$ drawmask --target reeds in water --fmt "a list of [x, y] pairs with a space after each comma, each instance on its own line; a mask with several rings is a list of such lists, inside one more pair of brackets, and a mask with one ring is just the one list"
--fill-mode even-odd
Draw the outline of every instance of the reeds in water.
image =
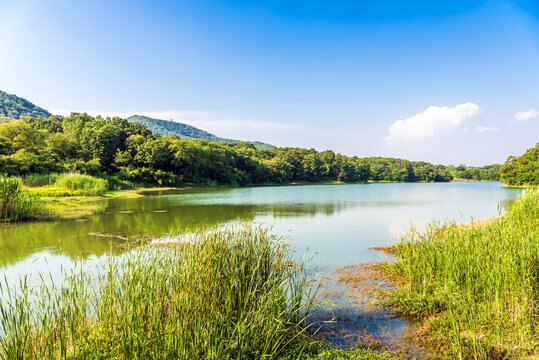
[[386, 265], [386, 270], [400, 285], [400, 291], [392, 295], [393, 305], [403, 313], [429, 318], [431, 340], [440, 353], [451, 358], [490, 359], [519, 358], [539, 353], [539, 192], [535, 191], [522, 196], [507, 207], [505, 215], [488, 225], [477, 225], [433, 227], [424, 233], [412, 231], [393, 248], [399, 260]]
[[263, 228], [247, 225], [231, 229], [200, 233], [194, 240], [169, 247], [143, 247], [117, 258], [112, 258], [96, 278], [82, 268], [68, 277], [63, 286], [31, 286], [23, 279], [16, 289], [4, 288], [0, 308], [0, 359], [248, 359], [277, 358], [299, 342], [305, 331], [305, 318], [310, 308], [312, 299], [306, 269], [293, 261], [292, 255], [287, 246]]

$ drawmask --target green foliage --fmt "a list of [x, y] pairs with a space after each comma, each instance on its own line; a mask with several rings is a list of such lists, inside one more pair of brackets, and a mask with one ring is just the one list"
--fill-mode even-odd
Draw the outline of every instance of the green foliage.
[[65, 188], [71, 190], [77, 191], [78, 194], [83, 195], [87, 195], [91, 196], [102, 195], [109, 189], [109, 184], [108, 180], [96, 178], [91, 176], [73, 173], [59, 174], [53, 185], [60, 188]]
[[393, 304], [403, 313], [416, 316], [437, 315], [431, 322], [432, 332], [448, 358], [518, 358], [539, 352], [539, 330], [537, 326], [539, 291], [539, 192], [535, 191], [521, 197], [507, 207], [505, 215], [490, 224], [456, 225], [440, 227], [433, 226], [422, 234], [412, 229], [402, 241], [393, 248], [399, 261], [386, 263], [387, 272], [401, 284], [398, 292], [392, 296]]
[[424, 162], [414, 162], [401, 159], [389, 158], [373, 157], [366, 159], [370, 167], [370, 176], [369, 180], [376, 181], [411, 182], [423, 181], [424, 182], [444, 182], [452, 180], [451, 176], [442, 165], [435, 165]]
[[[159, 134], [163, 136], [177, 136], [184, 139], [199, 139], [214, 142], [236, 143], [240, 143], [243, 141], [217, 137], [214, 135], [205, 131], [189, 125], [173, 121], [161, 120], [139, 115], [134, 115], [127, 118], [127, 121], [139, 123], [147, 127], [155, 134]], [[266, 150], [270, 150], [274, 148], [272, 145], [257, 141], [251, 142], [257, 149]]]
[[[310, 310], [313, 296], [308, 287], [309, 278], [306, 268], [294, 262], [290, 248], [262, 228], [246, 225], [233, 229], [199, 233], [177, 245], [162, 247], [144, 247], [119, 258], [113, 258], [96, 273], [74, 272], [59, 286], [42, 284], [32, 287], [24, 280], [17, 289], [2, 293], [0, 305], [0, 359], [248, 359], [281, 358], [296, 348], [305, 337], [306, 316]], [[338, 357], [320, 357], [327, 360]]]
[[46, 118], [50, 117], [52, 115], [49, 112], [35, 105], [23, 98], [18, 97], [15, 95], [9, 94], [0, 90], [0, 120], [19, 119], [26, 116], [30, 116]]
[[39, 199], [29, 194], [21, 189], [21, 185], [22, 183], [20, 179], [11, 177], [10, 178], [0, 177], [0, 221], [18, 221], [28, 219], [40, 213], [42, 205]]
[[529, 185], [539, 185], [539, 142], [536, 146], [529, 149], [522, 155], [520, 157], [510, 156], [500, 169], [501, 179], [507, 184], [516, 186]]
[[329, 151], [319, 152], [313, 149], [289, 148], [275, 148], [271, 150], [261, 150], [249, 143], [232, 143], [182, 139], [176, 136], [168, 137], [155, 136], [143, 125], [118, 118], [94, 118], [86, 114], [73, 113], [68, 117], [53, 116], [47, 119], [27, 118], [22, 121], [0, 122], [0, 172], [8, 175], [23, 176], [36, 173], [41, 174], [69, 172], [120, 179], [130, 184], [172, 186], [186, 184], [209, 185], [239, 185], [302, 182], [335, 182], [358, 183], [370, 181], [448, 181], [452, 178], [443, 166], [397, 159], [348, 157]]
[[350, 348], [345, 350], [339, 349], [328, 349], [328, 347], [316, 343], [310, 346], [298, 346], [297, 351], [291, 351], [278, 359], [283, 360], [395, 360], [400, 359], [394, 356], [375, 349], [365, 348], [361, 347], [357, 348]]
[[451, 176], [455, 179], [469, 180], [478, 181], [500, 181], [500, 169], [501, 165], [497, 164], [489, 165], [482, 167], [475, 167], [467, 166], [462, 164], [456, 167], [452, 165], [447, 166], [446, 169]]
[[58, 177], [58, 173], [52, 173], [48, 174], [31, 174], [27, 175], [22, 178], [22, 183], [24, 186], [31, 187], [38, 187], [47, 186], [54, 183]]

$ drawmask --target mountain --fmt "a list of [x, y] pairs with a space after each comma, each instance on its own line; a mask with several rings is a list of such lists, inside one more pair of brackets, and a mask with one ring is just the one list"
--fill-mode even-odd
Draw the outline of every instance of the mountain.
[[[238, 143], [243, 141], [238, 140], [222, 138], [192, 126], [186, 124], [170, 121], [163, 120], [137, 115], [133, 115], [126, 119], [131, 122], [136, 122], [146, 126], [154, 133], [160, 134], [163, 136], [169, 136], [176, 135], [182, 138], [189, 139], [201, 139], [213, 142], [217, 142]], [[37, 106], [25, 99], [5, 92], [0, 90], [0, 121], [5, 120], [18, 119], [28, 116], [42, 118], [48, 118], [52, 115], [46, 110]], [[250, 141], [257, 149], [272, 150], [274, 146], [266, 143], [255, 141]]]
[[19, 119], [26, 116], [38, 117], [43, 118], [47, 118], [52, 115], [46, 110], [37, 106], [25, 99], [15, 95], [9, 94], [0, 90], [0, 120]]
[[[200, 139], [215, 142], [238, 143], [243, 141], [231, 139], [222, 138], [195, 127], [182, 123], [152, 118], [139, 115], [134, 115], [127, 118], [128, 121], [139, 123], [149, 128], [154, 133], [158, 133], [164, 136], [169, 136], [176, 135], [181, 138], [190, 139]], [[272, 150], [274, 146], [266, 143], [255, 141], [248, 141], [251, 143], [258, 149]]]

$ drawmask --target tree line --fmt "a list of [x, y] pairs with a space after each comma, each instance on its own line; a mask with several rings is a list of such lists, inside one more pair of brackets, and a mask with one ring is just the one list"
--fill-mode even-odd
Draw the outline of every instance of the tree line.
[[501, 180], [507, 184], [516, 186], [529, 185], [539, 185], [539, 142], [536, 146], [529, 149], [522, 155], [518, 157], [510, 156], [500, 169]]
[[18, 120], [0, 122], [0, 173], [17, 176], [34, 173], [49, 173], [70, 171], [97, 176], [108, 175], [124, 181], [139, 184], [178, 185], [183, 184], [205, 184], [209, 185], [224, 184], [240, 185], [273, 183], [341, 181], [345, 182], [396, 181], [405, 182], [428, 181], [442, 182], [452, 180], [451, 168], [430, 163], [378, 157], [366, 158], [350, 157], [329, 151], [288, 147], [269, 150], [257, 149], [251, 143], [219, 143], [154, 134], [145, 126], [116, 117], [112, 118], [92, 117], [84, 113], [74, 113], [65, 117], [54, 115], [48, 118], [28, 117]]

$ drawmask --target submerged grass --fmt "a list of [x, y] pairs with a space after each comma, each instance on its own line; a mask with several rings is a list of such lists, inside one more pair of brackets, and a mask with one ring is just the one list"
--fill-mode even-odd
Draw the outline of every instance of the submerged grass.
[[538, 355], [539, 349], [539, 192], [535, 191], [520, 197], [507, 207], [505, 215], [492, 223], [475, 226], [458, 226], [432, 227], [422, 234], [412, 229], [393, 249], [398, 261], [385, 264], [386, 273], [399, 284], [399, 290], [390, 296], [393, 306], [404, 314], [427, 318], [429, 340], [439, 355], [457, 359], [491, 359], [520, 358]]
[[0, 359], [241, 359], [282, 358], [293, 352], [300, 358], [305, 344], [306, 323], [305, 318], [311, 306], [312, 295], [306, 268], [294, 262], [287, 246], [263, 228], [247, 225], [239, 228], [199, 233], [194, 240], [168, 247], [142, 247], [118, 258], [113, 258], [96, 276], [82, 270], [71, 274], [62, 286], [47, 285], [43, 280], [39, 286], [30, 286], [27, 280], [21, 280], [16, 289], [4, 287], [0, 307]]
[[28, 219], [40, 213], [42, 209], [42, 203], [37, 197], [33, 196], [22, 190], [21, 186], [22, 184], [21, 179], [10, 177], [0, 177], [0, 222], [15, 221], [19, 221]]

